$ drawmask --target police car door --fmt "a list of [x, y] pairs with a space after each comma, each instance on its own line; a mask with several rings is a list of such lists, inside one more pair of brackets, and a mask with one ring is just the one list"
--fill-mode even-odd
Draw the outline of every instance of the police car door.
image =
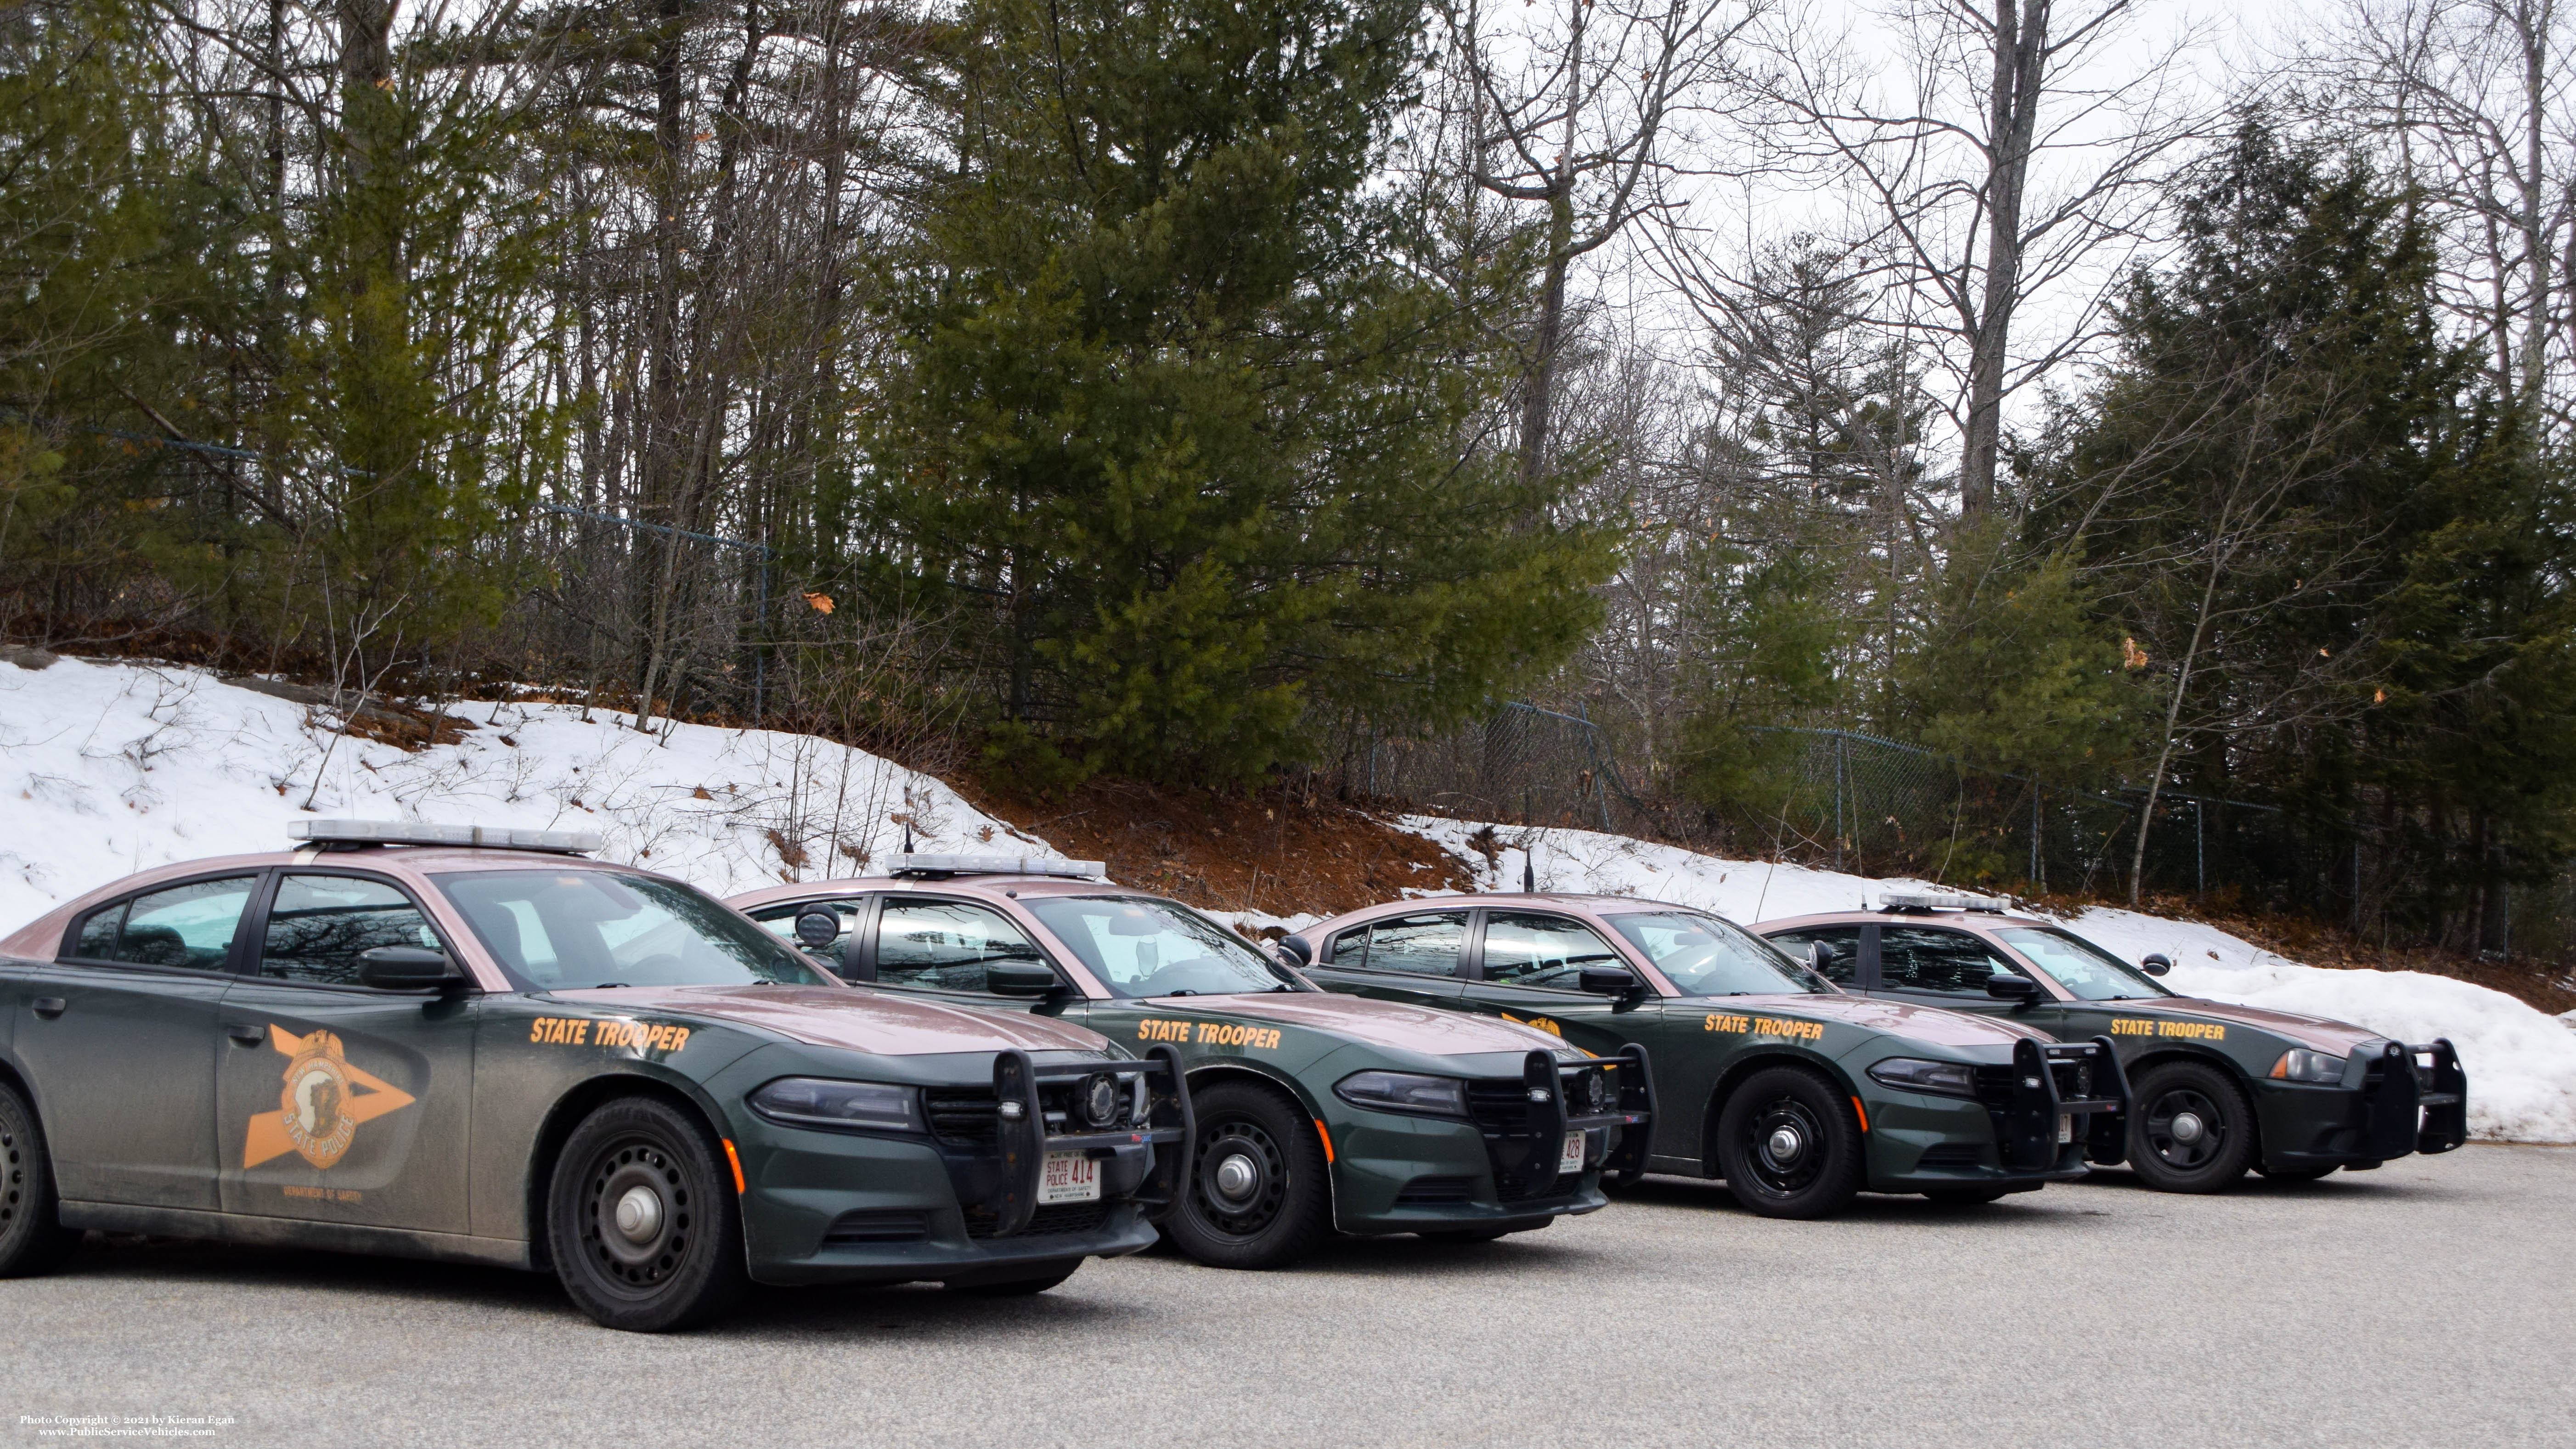
[[1462, 977], [1471, 912], [1461, 909], [1390, 916], [1344, 930], [1318, 945], [1319, 955], [1310, 973], [1329, 988], [1362, 996], [1417, 1005], [1455, 1005], [1464, 984]]
[[2012, 1016], [2017, 1002], [1991, 997], [1986, 984], [1996, 974], [2022, 975], [2019, 967], [1967, 932], [1931, 926], [1901, 925], [1889, 921], [1878, 926], [1878, 989], [1874, 994], [1915, 1003], [1998, 1016]]
[[1536, 1026], [1598, 1055], [1613, 1055], [1631, 1040], [1645, 1041], [1653, 1053], [1652, 1030], [1661, 1017], [1661, 1002], [1640, 992], [1618, 997], [1581, 990], [1579, 983], [1584, 968], [1634, 969], [1605, 938], [1574, 918], [1543, 911], [1486, 909], [1471, 948], [1470, 979], [1463, 992], [1468, 1000], [1489, 1012]]
[[988, 988], [991, 969], [1000, 965], [1043, 966], [1056, 970], [1026, 932], [999, 911], [976, 902], [929, 893], [889, 892], [878, 895], [872, 930], [864, 941], [859, 971], [876, 986], [933, 994], [977, 1008], [1016, 1010], [1083, 1020], [1085, 1004], [1057, 970], [1059, 988], [1048, 995], [1000, 994]]
[[381, 946], [429, 947], [461, 959], [409, 893], [385, 878], [359, 871], [316, 867], [280, 871], [250, 923], [256, 954], [246, 972], [225, 991], [219, 1010], [225, 1040], [218, 1050], [216, 1144], [223, 1209], [230, 1213], [461, 1235], [468, 1230], [467, 1157], [477, 999], [470, 991], [382, 990], [359, 984], [359, 954]]

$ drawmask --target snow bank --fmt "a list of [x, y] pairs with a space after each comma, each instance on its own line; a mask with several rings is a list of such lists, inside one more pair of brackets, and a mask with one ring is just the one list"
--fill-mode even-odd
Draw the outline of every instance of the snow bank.
[[[2069, 927], [2130, 961], [2160, 950], [2176, 963], [2165, 984], [2183, 994], [2337, 1019], [2412, 1043], [2448, 1036], [2458, 1049], [2471, 1080], [2471, 1131], [2476, 1137], [2531, 1142], [2576, 1142], [2576, 1020], [2562, 1021], [2492, 989], [2419, 972], [2325, 969], [2290, 961], [2215, 927], [2113, 908], [2093, 908], [2067, 921]], [[1723, 859], [1624, 837], [1569, 829], [1494, 828], [1505, 847], [1491, 865], [1468, 842], [1486, 827], [1479, 823], [1416, 815], [1401, 823], [1459, 855], [1487, 890], [1518, 890], [1532, 849], [1540, 889], [1631, 896], [1698, 906], [1747, 924], [1809, 913], [1866, 907], [1885, 889], [1940, 888], [1912, 879], [1873, 879], [1797, 866]]]
[[317, 712], [186, 668], [62, 659], [37, 671], [0, 661], [0, 931], [11, 930], [59, 902], [143, 868], [205, 856], [285, 848], [287, 822], [318, 816], [599, 829], [606, 858], [649, 865], [722, 895], [780, 881], [861, 874], [868, 859], [898, 849], [907, 816], [922, 850], [968, 850], [993, 839], [1030, 839], [976, 810], [940, 781], [865, 752], [805, 735], [664, 723], [639, 733], [630, 715], [545, 704], [463, 705], [459, 715], [475, 725], [459, 742], [411, 752], [334, 732]]

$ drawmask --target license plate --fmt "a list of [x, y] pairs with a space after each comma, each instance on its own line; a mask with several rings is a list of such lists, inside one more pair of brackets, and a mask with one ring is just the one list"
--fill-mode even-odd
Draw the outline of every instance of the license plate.
[[2060, 1114], [2058, 1119], [2057, 1140], [2060, 1145], [2072, 1142], [2073, 1132], [2073, 1119], [2071, 1114]]
[[1560, 1157], [1559, 1174], [1578, 1174], [1583, 1170], [1586, 1146], [1585, 1141], [1586, 1133], [1581, 1130], [1570, 1130], [1565, 1133]]
[[1082, 1151], [1049, 1152], [1043, 1161], [1038, 1200], [1040, 1205], [1099, 1200], [1101, 1193], [1099, 1163]]

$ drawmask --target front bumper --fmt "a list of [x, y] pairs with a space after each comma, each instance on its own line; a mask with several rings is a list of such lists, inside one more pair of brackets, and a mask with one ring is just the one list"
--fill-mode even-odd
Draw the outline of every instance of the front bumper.
[[2466, 1142], [2466, 1079], [2455, 1049], [2446, 1038], [2412, 1046], [2394, 1042], [2356, 1054], [2343, 1084], [2307, 1085], [2265, 1078], [2254, 1082], [2254, 1095], [2263, 1148], [2263, 1167], [2274, 1172], [2325, 1169], [2368, 1170], [2396, 1157], [2452, 1151]]
[[[991, 1091], [944, 1092], [948, 1118], [972, 1116], [964, 1128], [933, 1110], [934, 1135], [924, 1138], [763, 1124], [756, 1138], [747, 1132], [742, 1206], [750, 1274], [769, 1284], [889, 1283], [929, 1279], [967, 1283], [1033, 1276], [1044, 1264], [1137, 1252], [1157, 1240], [1154, 1221], [1171, 1208], [1187, 1178], [1194, 1123], [1177, 1051], [1164, 1045], [1143, 1062], [1036, 1064], [1022, 1051], [997, 1054]], [[1147, 1107], [1139, 1130], [1083, 1131], [1066, 1127], [1066, 1112], [1048, 1109], [1043, 1087], [1051, 1080], [1103, 1072], [1142, 1078]], [[1041, 1204], [1040, 1178], [1049, 1153], [1079, 1152], [1096, 1162], [1101, 1191], [1095, 1201]], [[986, 1110], [976, 1114], [957, 1105], [964, 1096]]]
[[[1654, 1095], [1645, 1049], [1632, 1044], [1616, 1057], [1561, 1061], [1543, 1050], [1528, 1053], [1520, 1080], [1475, 1080], [1468, 1083], [1471, 1120], [1349, 1109], [1333, 1124], [1336, 1228], [1355, 1235], [1541, 1225], [1556, 1217], [1594, 1212], [1608, 1204], [1602, 1179], [1640, 1176], [1651, 1131]], [[1578, 1173], [1559, 1171], [1567, 1134], [1584, 1134], [1583, 1167]], [[1599, 1072], [1607, 1088], [1601, 1110], [1592, 1111], [1587, 1074]]]
[[2098, 1037], [2089, 1042], [2057, 1044], [2024, 1039], [2016, 1043], [2012, 1062], [1978, 1067], [1979, 1100], [1918, 1093], [1895, 1093], [1872, 1105], [1869, 1129], [1869, 1189], [1881, 1193], [1983, 1188], [2019, 1192], [2085, 1176], [2088, 1163], [2116, 1164], [2124, 1154], [2130, 1096], [2126, 1078], [2110, 1041]]

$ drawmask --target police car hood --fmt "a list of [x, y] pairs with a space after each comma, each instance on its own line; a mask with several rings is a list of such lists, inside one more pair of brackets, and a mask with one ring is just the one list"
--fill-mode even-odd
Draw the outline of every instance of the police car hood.
[[1775, 1012], [1783, 1016], [1835, 1021], [1949, 1048], [2001, 1047], [2009, 1051], [2015, 1041], [2023, 1038], [2048, 1039], [2044, 1034], [2022, 1023], [1934, 1007], [1853, 995], [1816, 993], [1692, 998], [1690, 1003], [1703, 1009], [1736, 1012]]
[[1565, 1044], [1549, 1033], [1496, 1019], [1339, 994], [1295, 993], [1154, 998], [1153, 1006], [1180, 1014], [1221, 1016], [1331, 1033], [1383, 1048], [1432, 1055], [1450, 1055], [1540, 1049], [1561, 1054]]
[[1083, 1027], [1046, 1017], [1008, 1011], [979, 1011], [865, 988], [770, 986], [624, 988], [606, 991], [559, 993], [562, 997], [627, 1010], [644, 1009], [699, 1016], [766, 1031], [807, 1044], [891, 1056], [1003, 1050], [1101, 1052], [1106, 1039]]
[[2100, 1001], [2087, 1004], [2123, 1017], [2162, 1021], [2215, 1023], [2272, 1033], [2306, 1047], [2345, 1056], [2364, 1043], [2385, 1040], [2381, 1035], [2338, 1020], [2192, 997], [2171, 997]]

